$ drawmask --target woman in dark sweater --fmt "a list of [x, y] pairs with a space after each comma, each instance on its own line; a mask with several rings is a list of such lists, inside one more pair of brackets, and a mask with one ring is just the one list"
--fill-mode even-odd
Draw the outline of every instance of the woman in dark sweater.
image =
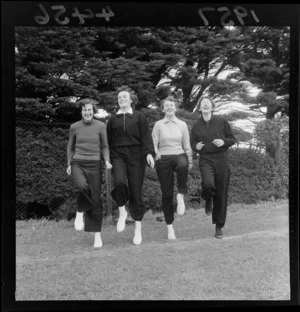
[[102, 247], [101, 231], [103, 210], [101, 200], [101, 152], [103, 155], [107, 169], [111, 168], [109, 156], [109, 149], [107, 141], [106, 127], [104, 123], [93, 118], [94, 113], [96, 113], [96, 108], [90, 99], [83, 99], [78, 102], [81, 110], [82, 119], [74, 123], [70, 126], [68, 146], [67, 147], [67, 162], [68, 160], [67, 174], [71, 175], [79, 189], [77, 200], [77, 211], [74, 225], [76, 230], [82, 230], [95, 233], [94, 238], [94, 247], [98, 248]]
[[125, 206], [129, 200], [129, 212], [133, 220], [135, 220], [135, 226], [133, 242], [136, 246], [142, 243], [141, 228], [141, 222], [145, 212], [145, 208], [142, 198], [142, 188], [145, 170], [146, 162], [153, 168], [154, 166], [154, 148], [150, 130], [144, 115], [140, 112], [133, 109], [137, 101], [137, 97], [133, 91], [127, 87], [123, 87], [118, 94], [118, 98], [119, 110], [109, 118], [107, 125], [108, 142], [110, 147], [111, 162], [113, 167], [112, 171], [114, 183], [114, 188], [111, 194], [117, 205], [119, 210], [119, 217], [117, 225], [117, 231], [122, 232], [125, 228], [127, 213]]
[[202, 181], [202, 190], [201, 197], [206, 201], [205, 208], [206, 215], [212, 215], [212, 223], [216, 224], [215, 235], [216, 238], [222, 238], [222, 228], [225, 224], [227, 211], [227, 202], [230, 174], [230, 170], [228, 156], [228, 148], [236, 143], [236, 140], [229, 124], [223, 117], [219, 116], [213, 115], [213, 110], [215, 106], [214, 102], [208, 97], [202, 97], [198, 102], [197, 107], [201, 114], [199, 118], [192, 127], [190, 139], [193, 151], [200, 154], [199, 165]]

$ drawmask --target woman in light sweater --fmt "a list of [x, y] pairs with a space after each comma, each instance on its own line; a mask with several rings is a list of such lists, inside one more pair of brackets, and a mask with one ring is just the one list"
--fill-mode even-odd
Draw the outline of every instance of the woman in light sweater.
[[188, 174], [192, 168], [192, 152], [187, 124], [183, 121], [178, 119], [175, 114], [178, 108], [177, 100], [173, 96], [169, 96], [162, 101], [162, 110], [166, 116], [163, 119], [156, 122], [153, 129], [152, 134], [156, 156], [156, 170], [160, 182], [162, 194], [162, 207], [168, 231], [167, 239], [176, 239], [174, 229], [172, 224], [174, 220], [173, 193], [174, 193], [174, 171], [177, 175], [177, 184], [178, 188], [177, 201], [177, 211], [178, 215], [183, 215], [185, 211], [184, 195], [187, 193], [187, 182]]
[[81, 111], [82, 119], [74, 123], [70, 126], [69, 137], [67, 148], [67, 162], [68, 160], [67, 174], [71, 175], [79, 190], [77, 200], [77, 211], [74, 225], [76, 230], [90, 232], [94, 232], [94, 247], [98, 248], [102, 247], [101, 231], [103, 210], [101, 199], [101, 152], [104, 158], [107, 170], [112, 168], [110, 162], [109, 149], [107, 141], [106, 127], [104, 123], [93, 118], [94, 113], [96, 113], [96, 108], [90, 99], [83, 99], [78, 102]]

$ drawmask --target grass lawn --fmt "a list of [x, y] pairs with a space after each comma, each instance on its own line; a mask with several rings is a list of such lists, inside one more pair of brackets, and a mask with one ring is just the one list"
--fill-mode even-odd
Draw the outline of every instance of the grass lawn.
[[115, 226], [105, 222], [102, 231], [103, 248], [97, 250], [93, 248], [93, 234], [74, 231], [73, 222], [40, 220], [17, 221], [16, 229], [16, 300], [174, 300], [290, 300], [289, 261], [289, 237], [288, 200], [273, 202], [265, 202], [255, 205], [231, 205], [228, 209], [227, 222], [223, 230], [224, 238], [220, 240], [214, 238], [214, 227], [211, 222], [211, 217], [206, 216], [203, 209], [187, 209], [184, 216], [175, 216], [174, 227], [177, 240], [167, 241], [167, 228], [164, 222], [156, 222], [156, 215], [149, 212], [145, 215], [142, 225], [143, 243], [139, 246], [133, 245], [132, 241], [134, 228], [133, 224], [127, 225], [124, 232], [118, 233]]

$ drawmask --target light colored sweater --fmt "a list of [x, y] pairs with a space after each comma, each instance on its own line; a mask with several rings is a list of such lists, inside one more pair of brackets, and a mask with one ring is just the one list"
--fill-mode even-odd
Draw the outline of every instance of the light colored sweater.
[[104, 123], [98, 120], [92, 119], [91, 123], [86, 123], [82, 120], [74, 123], [70, 126], [69, 137], [67, 148], [67, 163], [69, 167], [72, 159], [91, 160], [100, 160], [101, 151], [103, 154], [104, 160], [106, 161], [110, 159], [109, 152], [109, 148], [107, 140], [106, 127]]
[[159, 153], [161, 155], [176, 155], [184, 153], [188, 154], [187, 155], [189, 164], [193, 164], [192, 157], [192, 152], [187, 124], [183, 121], [175, 117], [175, 119], [171, 121], [165, 118], [156, 122], [153, 128], [152, 132], [152, 136], [154, 145], [155, 153]]

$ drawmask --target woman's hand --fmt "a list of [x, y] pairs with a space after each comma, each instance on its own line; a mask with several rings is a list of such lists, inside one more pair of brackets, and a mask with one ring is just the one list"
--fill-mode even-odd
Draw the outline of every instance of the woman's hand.
[[70, 164], [67, 168], [67, 174], [70, 175], [71, 175], [71, 166]]
[[188, 167], [188, 172], [190, 173], [192, 171], [193, 165], [194, 164], [189, 164]]
[[205, 144], [202, 143], [202, 141], [196, 144], [196, 148], [197, 150], [201, 150]]
[[112, 165], [111, 164], [109, 161], [105, 161], [106, 169], [108, 170], [112, 169]]
[[224, 141], [221, 139], [214, 139], [212, 142], [215, 146], [220, 147], [224, 145]]
[[161, 157], [160, 153], [157, 152], [155, 157], [155, 161], [159, 160]]
[[148, 154], [147, 157], [147, 163], [151, 166], [149, 167], [154, 168], [155, 163], [153, 158], [151, 154]]

